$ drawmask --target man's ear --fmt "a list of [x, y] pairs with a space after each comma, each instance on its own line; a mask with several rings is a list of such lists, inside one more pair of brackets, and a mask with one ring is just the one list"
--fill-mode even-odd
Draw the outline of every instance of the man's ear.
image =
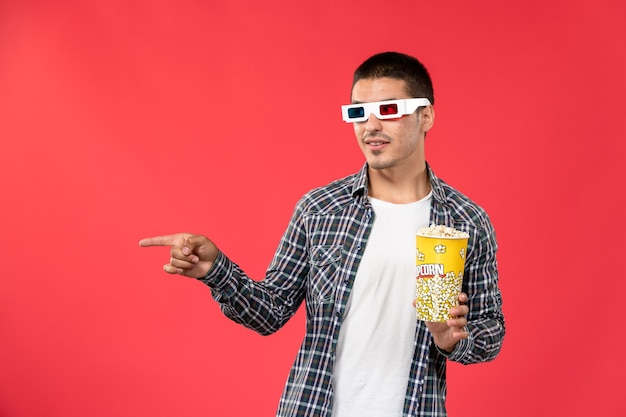
[[435, 118], [435, 113], [433, 105], [428, 105], [423, 108], [420, 113], [421, 128], [423, 132], [427, 132], [431, 129], [434, 124]]

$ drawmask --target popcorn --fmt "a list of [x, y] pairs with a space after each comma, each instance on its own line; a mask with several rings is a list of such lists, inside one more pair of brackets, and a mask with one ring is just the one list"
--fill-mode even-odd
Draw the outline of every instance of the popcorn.
[[416, 279], [416, 302], [417, 316], [421, 320], [436, 322], [444, 322], [450, 317], [448, 313], [450, 309], [458, 304], [458, 295], [461, 291], [462, 287], [462, 275], [455, 276], [454, 272], [449, 272], [445, 276], [437, 275], [432, 278], [424, 278]]
[[454, 238], [468, 238], [469, 234], [465, 232], [457, 230], [451, 227], [440, 225], [431, 224], [429, 227], [421, 228], [419, 229], [417, 234], [421, 236], [433, 237]]
[[467, 246], [469, 234], [444, 225], [433, 225], [429, 227], [419, 229], [416, 238], [416, 306], [417, 318], [424, 321], [443, 322], [450, 318], [449, 310], [458, 304], [458, 296], [462, 289], [463, 276]]

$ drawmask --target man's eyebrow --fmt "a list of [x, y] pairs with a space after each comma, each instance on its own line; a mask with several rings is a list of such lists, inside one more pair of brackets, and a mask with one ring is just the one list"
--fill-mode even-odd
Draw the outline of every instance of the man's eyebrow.
[[361, 104], [374, 103], [378, 103], [390, 101], [401, 100], [397, 98], [389, 98], [387, 99], [374, 101], [372, 102], [353, 101], [352, 102], [351, 104]]

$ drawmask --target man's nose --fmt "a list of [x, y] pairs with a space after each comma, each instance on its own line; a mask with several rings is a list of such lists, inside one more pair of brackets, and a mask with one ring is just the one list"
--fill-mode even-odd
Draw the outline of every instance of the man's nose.
[[380, 131], [382, 126], [381, 123], [380, 119], [378, 119], [373, 113], [371, 114], [370, 114], [366, 122], [366, 131], [370, 132], [375, 131]]

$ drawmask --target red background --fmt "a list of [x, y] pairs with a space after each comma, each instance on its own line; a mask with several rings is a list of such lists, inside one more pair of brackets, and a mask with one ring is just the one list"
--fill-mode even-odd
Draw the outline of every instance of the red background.
[[501, 355], [492, 363], [449, 367], [449, 412], [451, 416], [624, 416], [624, 351], [624, 212], [626, 6], [620, 1], [375, 1], [258, 2], [252, 1], [6, 1], [0, 1], [0, 185], [2, 204], [0, 223], [0, 417], [61, 416], [272, 416], [305, 327], [302, 311], [277, 334], [264, 338], [225, 319], [203, 284], [161, 272], [168, 255], [166, 248], [141, 249], [137, 243], [141, 237], [184, 231], [207, 234], [254, 278], [261, 279], [298, 198], [308, 190], [355, 171], [364, 163], [350, 127], [340, 120], [340, 105], [348, 102], [352, 70], [370, 54], [395, 49], [418, 56], [428, 67], [435, 82], [437, 121], [427, 140], [427, 158], [439, 176], [470, 196], [488, 211], [496, 227], [507, 334]]

